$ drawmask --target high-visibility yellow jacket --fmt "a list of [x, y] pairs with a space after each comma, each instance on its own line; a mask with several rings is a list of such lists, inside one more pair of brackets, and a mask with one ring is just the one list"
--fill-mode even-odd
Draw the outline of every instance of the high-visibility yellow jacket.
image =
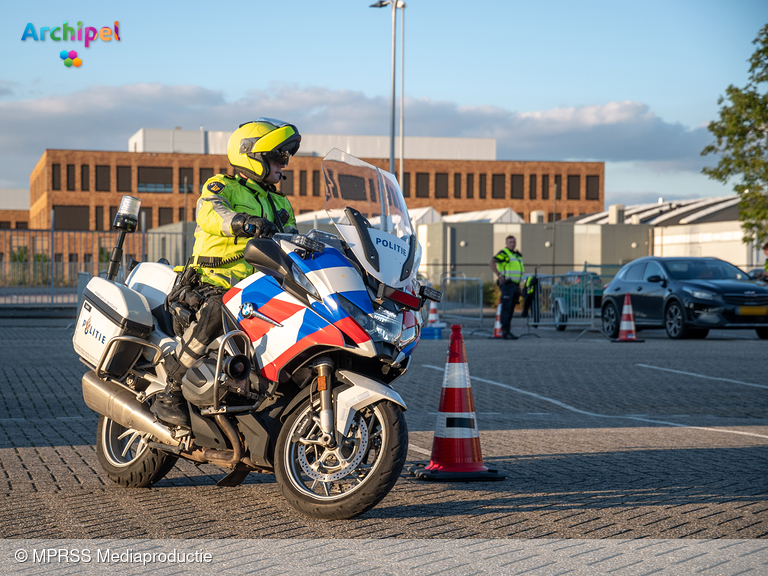
[[192, 265], [197, 267], [203, 281], [227, 288], [253, 273], [253, 268], [244, 261], [242, 257], [248, 238], [235, 238], [230, 224], [237, 213], [242, 213], [266, 218], [277, 224], [275, 213], [281, 209], [286, 209], [290, 217], [285, 226], [296, 227], [295, 217], [289, 201], [281, 192], [269, 192], [253, 180], [218, 174], [209, 179], [204, 186], [202, 194], [197, 203], [195, 239]]
[[524, 273], [524, 268], [522, 254], [516, 250], [511, 252], [505, 247], [494, 256], [496, 263], [498, 272], [507, 280], [511, 280], [512, 282], [519, 283]]

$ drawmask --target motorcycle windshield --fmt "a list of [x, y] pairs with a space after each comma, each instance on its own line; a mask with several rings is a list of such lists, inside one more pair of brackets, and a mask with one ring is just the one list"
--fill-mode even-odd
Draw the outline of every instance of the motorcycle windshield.
[[334, 148], [323, 160], [322, 166], [326, 189], [325, 210], [340, 234], [367, 272], [389, 287], [400, 288], [411, 283], [420, 262], [421, 250], [413, 230], [408, 212], [399, 184], [393, 175]]

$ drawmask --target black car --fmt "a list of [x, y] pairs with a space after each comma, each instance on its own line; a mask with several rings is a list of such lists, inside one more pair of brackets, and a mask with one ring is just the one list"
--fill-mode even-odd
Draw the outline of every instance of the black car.
[[747, 274], [731, 264], [716, 258], [674, 257], [644, 257], [627, 264], [605, 288], [602, 303], [602, 329], [607, 337], [614, 338], [618, 335], [625, 295], [630, 294], [636, 328], [664, 328], [671, 339], [693, 338], [705, 338], [711, 328], [755, 328], [760, 339], [768, 339], [768, 284], [752, 281]]

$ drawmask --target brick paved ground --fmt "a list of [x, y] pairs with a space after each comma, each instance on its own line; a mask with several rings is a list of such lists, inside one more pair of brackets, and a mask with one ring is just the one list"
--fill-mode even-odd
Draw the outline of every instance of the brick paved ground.
[[[81, 402], [80, 377], [84, 369], [72, 351], [66, 320], [23, 320], [1, 319], [2, 349], [0, 385], [0, 538], [384, 538], [767, 538], [768, 532], [768, 387], [764, 375], [766, 344], [750, 334], [720, 332], [703, 341], [672, 342], [656, 333], [643, 333], [647, 343], [632, 345], [610, 344], [594, 333], [574, 342], [575, 334], [542, 330], [540, 339], [528, 338], [510, 342], [468, 337], [466, 344], [485, 463], [506, 473], [508, 479], [492, 484], [427, 484], [404, 474], [388, 497], [376, 509], [353, 521], [323, 522], [306, 519], [287, 507], [272, 476], [251, 474], [246, 483], [233, 489], [214, 486], [224, 471], [212, 465], [196, 466], [184, 460], [153, 489], [130, 490], [117, 487], [101, 471], [94, 448], [97, 417]], [[410, 432], [409, 464], [428, 461], [442, 377], [447, 341], [422, 341], [410, 371], [396, 386], [410, 407], [406, 415]], [[662, 371], [658, 367], [701, 375], [697, 376]]]

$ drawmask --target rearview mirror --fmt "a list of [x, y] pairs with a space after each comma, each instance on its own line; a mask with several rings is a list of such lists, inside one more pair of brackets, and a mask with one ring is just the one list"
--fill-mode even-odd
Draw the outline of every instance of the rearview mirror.
[[647, 278], [647, 281], [653, 283], [662, 282], [663, 278], [659, 275], [652, 275]]

